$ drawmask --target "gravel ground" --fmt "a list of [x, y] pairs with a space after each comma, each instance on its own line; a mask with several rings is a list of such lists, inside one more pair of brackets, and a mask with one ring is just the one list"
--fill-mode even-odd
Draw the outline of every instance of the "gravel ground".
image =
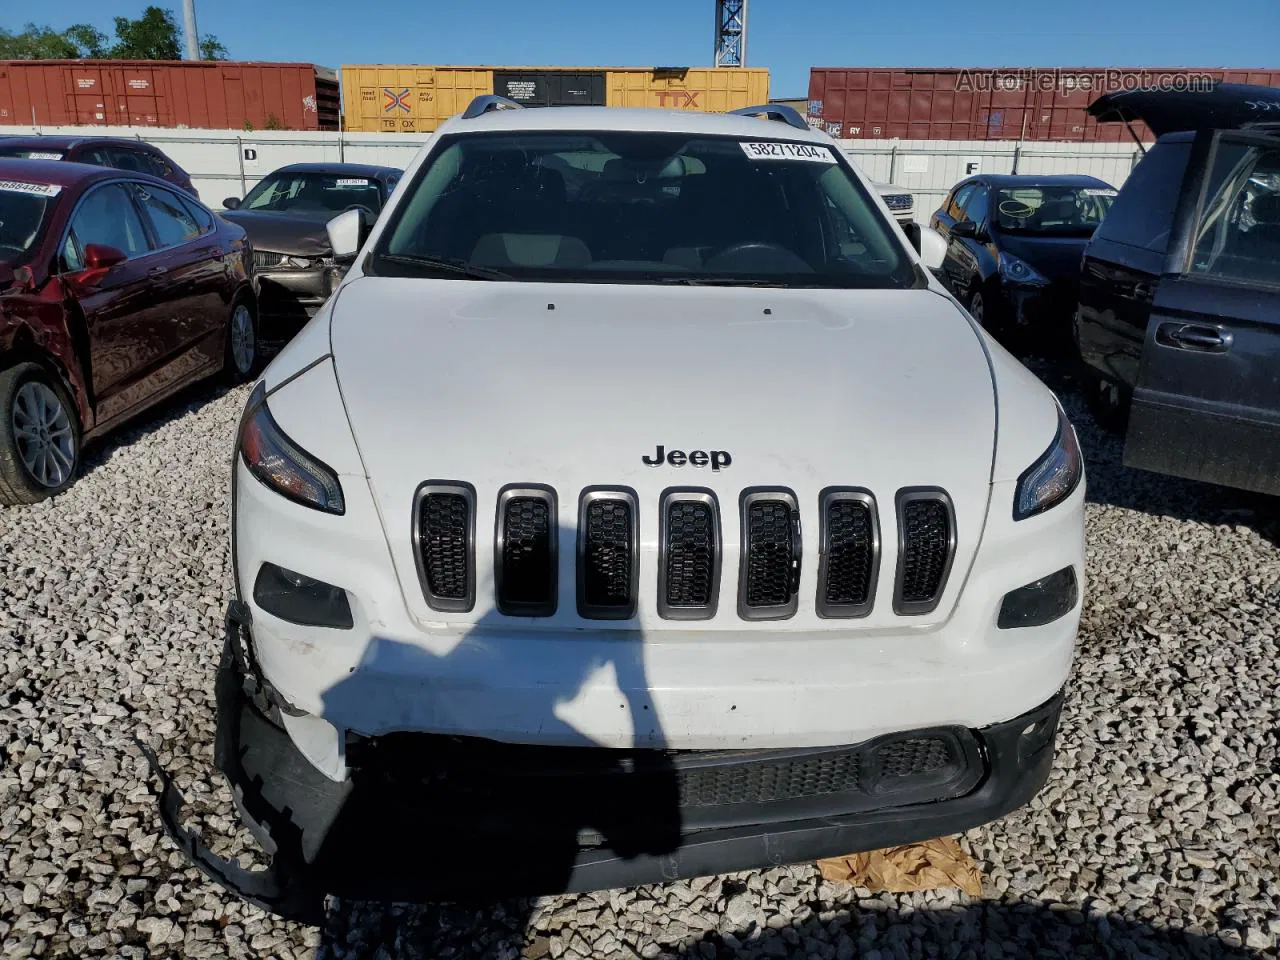
[[5, 958], [33, 956], [610, 957], [809, 957], [1194, 956], [1258, 956], [1273, 953], [1280, 933], [1280, 708], [1276, 659], [1280, 614], [1280, 526], [1266, 514], [1275, 507], [1226, 492], [1122, 469], [1118, 444], [1097, 431], [1074, 392], [1063, 392], [1090, 459], [1089, 580], [1077, 662], [1051, 783], [1030, 807], [963, 840], [982, 865], [989, 889], [981, 900], [950, 892], [881, 896], [824, 883], [811, 865], [477, 910], [458, 907], [384, 908], [334, 902], [322, 931], [287, 923], [239, 902], [192, 870], [160, 832], [136, 736], [154, 745], [192, 804], [191, 821], [220, 838], [216, 853], [247, 856], [254, 846], [236, 822], [227, 792], [212, 765], [213, 681], [224, 604], [231, 591], [228, 563], [228, 452], [246, 389], [224, 393], [206, 387], [91, 453], [88, 474], [56, 502], [0, 511], [0, 948]]

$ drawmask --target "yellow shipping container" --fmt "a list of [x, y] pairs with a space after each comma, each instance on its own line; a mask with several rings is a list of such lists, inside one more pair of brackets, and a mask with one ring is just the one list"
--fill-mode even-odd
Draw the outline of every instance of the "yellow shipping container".
[[432, 133], [447, 118], [460, 114], [475, 96], [495, 93], [495, 71], [504, 79], [504, 93], [519, 90], [532, 102], [556, 102], [556, 97], [576, 98], [564, 102], [602, 102], [610, 106], [663, 108], [721, 112], [768, 102], [769, 74], [766, 68], [641, 68], [367, 65], [342, 67], [342, 91], [345, 129], [357, 132]]
[[617, 69], [608, 71], [608, 106], [681, 109], [709, 112], [727, 112], [735, 109], [767, 103], [769, 94], [769, 73], [767, 69], [745, 68], [657, 68], [640, 70]]
[[474, 97], [493, 93], [493, 70], [487, 67], [344, 66], [341, 71], [345, 129], [357, 132], [429, 133], [434, 131], [447, 118], [461, 113]]

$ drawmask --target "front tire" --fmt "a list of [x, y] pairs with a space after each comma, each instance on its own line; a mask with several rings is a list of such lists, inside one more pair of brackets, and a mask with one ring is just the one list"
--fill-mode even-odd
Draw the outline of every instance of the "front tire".
[[228, 324], [225, 366], [228, 377], [232, 383], [242, 383], [252, 379], [259, 369], [260, 353], [257, 318], [250, 300], [246, 297], [239, 297], [233, 304]]
[[80, 463], [81, 431], [74, 405], [58, 380], [36, 363], [24, 362], [0, 372], [0, 505], [32, 504], [62, 492], [72, 483]]

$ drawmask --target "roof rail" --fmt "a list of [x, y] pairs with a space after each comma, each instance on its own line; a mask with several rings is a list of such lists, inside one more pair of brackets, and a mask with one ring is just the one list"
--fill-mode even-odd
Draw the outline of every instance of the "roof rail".
[[516, 109], [523, 109], [523, 105], [511, 99], [495, 95], [484, 95], [474, 98], [462, 114], [462, 119], [473, 119], [492, 111]]
[[760, 117], [772, 121], [785, 123], [792, 127], [806, 131], [810, 129], [808, 124], [798, 111], [791, 107], [783, 104], [766, 104], [737, 109], [729, 112], [733, 115], [752, 117]]

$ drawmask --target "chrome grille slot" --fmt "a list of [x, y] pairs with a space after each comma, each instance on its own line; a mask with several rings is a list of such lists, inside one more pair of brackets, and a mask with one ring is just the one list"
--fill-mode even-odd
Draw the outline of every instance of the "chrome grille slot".
[[556, 612], [558, 583], [557, 556], [558, 525], [554, 490], [540, 486], [514, 486], [504, 488], [499, 497], [495, 543], [495, 604], [500, 613], [515, 616], [547, 617]]
[[475, 597], [474, 551], [475, 493], [471, 485], [442, 481], [424, 483], [416, 492], [413, 515], [413, 535], [415, 560], [425, 599], [431, 608], [443, 612], [467, 612], [473, 608]]
[[792, 616], [796, 611], [802, 552], [798, 501], [790, 490], [758, 490], [744, 491], [741, 504], [742, 532], [738, 607], [740, 616], [748, 620], [782, 619]]
[[721, 538], [718, 505], [713, 493], [703, 490], [667, 490], [663, 495], [660, 506], [658, 612], [663, 619], [682, 620], [708, 619], [715, 616], [718, 603], [721, 557]]
[[955, 551], [956, 538], [954, 512], [951, 501], [945, 492], [931, 488], [912, 488], [899, 491], [897, 498], [897, 515], [899, 535], [899, 549], [894, 608], [899, 615], [918, 615], [931, 612], [938, 606], [947, 581]]
[[827, 618], [854, 618], [868, 615], [872, 610], [879, 570], [880, 540], [875, 499], [869, 491], [852, 488], [829, 488], [820, 495], [820, 558], [816, 609], [819, 616]]
[[584, 491], [580, 503], [578, 532], [577, 601], [579, 613], [585, 619], [627, 619], [635, 615], [638, 590], [638, 513], [636, 496], [633, 491], [613, 488], [594, 488]]

